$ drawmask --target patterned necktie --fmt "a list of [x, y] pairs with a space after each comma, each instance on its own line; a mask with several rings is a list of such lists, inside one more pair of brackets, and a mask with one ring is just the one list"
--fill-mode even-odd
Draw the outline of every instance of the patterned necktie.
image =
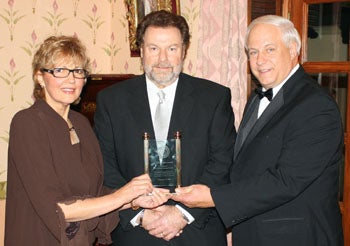
[[167, 138], [168, 129], [170, 120], [170, 111], [167, 107], [165, 99], [165, 94], [161, 89], [157, 94], [159, 98], [159, 100], [156, 109], [154, 120], [155, 120], [154, 124], [155, 136], [157, 140], [166, 140]]
[[272, 100], [273, 96], [273, 92], [272, 88], [269, 89], [265, 91], [262, 91], [262, 88], [256, 88], [255, 91], [261, 100], [264, 96], [265, 97], [270, 101]]

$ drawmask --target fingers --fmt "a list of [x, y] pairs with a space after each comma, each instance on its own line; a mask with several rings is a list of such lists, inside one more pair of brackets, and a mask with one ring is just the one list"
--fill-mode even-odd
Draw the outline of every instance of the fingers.
[[187, 193], [180, 191], [181, 192], [176, 192], [176, 194], [175, 194], [170, 197], [172, 200], [180, 202], [187, 205], [186, 202], [188, 202], [189, 198], [191, 197], [191, 193]]
[[167, 241], [169, 241], [175, 237], [179, 237], [183, 231], [184, 230], [170, 230], [170, 231], [166, 228], [162, 229], [158, 229], [149, 231], [149, 234], [158, 238], [161, 238]]
[[175, 201], [181, 202], [181, 203], [185, 204], [185, 205], [190, 207], [191, 204], [189, 202], [194, 194], [195, 194], [196, 190], [195, 189], [195, 185], [191, 185], [193, 186], [184, 187], [180, 187], [175, 189], [175, 193], [176, 192], [171, 198], [172, 199]]
[[123, 200], [125, 204], [130, 202], [134, 199], [142, 195], [150, 193], [153, 191], [153, 187], [148, 175], [145, 174], [134, 178], [114, 193], [118, 198], [118, 199]]
[[131, 200], [147, 194], [152, 193], [153, 189], [152, 185], [150, 184], [144, 183], [134, 184], [136, 183], [130, 185], [132, 186], [125, 192], [129, 192], [130, 197], [131, 195]]
[[177, 232], [169, 232], [171, 233], [163, 232], [159, 233], [161, 234], [155, 235], [155, 237], [165, 239], [163, 240], [169, 241], [175, 237], [176, 237], [180, 236], [183, 231], [181, 230]]
[[164, 234], [163, 239], [167, 241], [169, 241], [175, 237], [179, 237], [183, 231], [184, 230], [180, 230], [180, 231], [171, 232], [168, 234], [166, 234], [162, 233]]
[[149, 177], [148, 174], [144, 174], [134, 178], [129, 182], [132, 187], [132, 191], [134, 192], [136, 197], [144, 194], [151, 193], [153, 190], [153, 186]]
[[133, 180], [146, 180], [151, 181], [151, 180], [148, 174], [143, 174], [141, 175], [140, 175], [136, 177], [133, 178]]
[[169, 189], [159, 188], [155, 188], [153, 189], [159, 191], [159, 192], [164, 194], [165, 195], [171, 196], [173, 194], [171, 194]]
[[201, 185], [197, 184], [198, 185], [194, 185], [187, 187], [179, 188], [178, 191], [177, 195], [172, 196], [172, 199], [176, 201], [180, 202], [187, 206], [192, 208], [193, 207], [204, 208], [215, 207], [215, 204], [211, 195], [210, 189], [209, 187], [205, 185]]
[[192, 186], [188, 186], [186, 187], [179, 187], [175, 189], [176, 194], [191, 193], [189, 192], [193, 191], [194, 187]]
[[[170, 196], [166, 194], [170, 194], [168, 189], [159, 189], [154, 188], [152, 184], [151, 180], [148, 174], [142, 174], [142, 175], [135, 177], [117, 191], [116, 190], [116, 195], [120, 196], [124, 202], [124, 204], [129, 203], [134, 199], [133, 205], [146, 208], [151, 208], [156, 207], [166, 202], [170, 197]], [[152, 194], [153, 198], [149, 199], [145, 199], [135, 200], [136, 199], [141, 196], [145, 195], [148, 194]], [[155, 189], [158, 191], [154, 192]]]
[[152, 210], [158, 212], [161, 216], [157, 219], [148, 223], [143, 228], [148, 231], [150, 235], [160, 238], [164, 239], [164, 240], [168, 241], [181, 234], [183, 228], [188, 224], [184, 220], [179, 210], [173, 206], [162, 206]]
[[153, 189], [152, 193], [149, 194], [151, 195], [144, 195], [140, 196], [134, 200], [133, 199], [133, 204], [136, 206], [146, 208], [155, 208], [165, 203], [170, 197], [170, 196], [166, 194], [169, 194], [169, 191], [164, 189]]
[[152, 194], [153, 194], [152, 198], [154, 202], [158, 204], [157, 206], [158, 206], [168, 201], [171, 196], [169, 190], [165, 189], [154, 188]]
[[134, 195], [137, 196], [142, 194], [146, 194], [149, 193], [153, 191], [153, 187], [151, 182], [149, 179], [145, 178], [135, 177], [137, 178], [134, 178], [127, 184], [131, 190], [131, 192], [137, 193]]

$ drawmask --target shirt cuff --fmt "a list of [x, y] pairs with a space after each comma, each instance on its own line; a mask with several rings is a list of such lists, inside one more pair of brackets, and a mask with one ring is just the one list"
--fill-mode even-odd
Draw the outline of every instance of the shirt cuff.
[[144, 210], [142, 210], [134, 217], [133, 218], [130, 222], [131, 223], [133, 227], [135, 227], [139, 225], [140, 225], [141, 221], [142, 216], [143, 218]]
[[178, 209], [179, 209], [182, 214], [183, 218], [187, 221], [187, 224], [191, 224], [195, 219], [191, 214], [179, 205], [178, 204], [174, 206]]

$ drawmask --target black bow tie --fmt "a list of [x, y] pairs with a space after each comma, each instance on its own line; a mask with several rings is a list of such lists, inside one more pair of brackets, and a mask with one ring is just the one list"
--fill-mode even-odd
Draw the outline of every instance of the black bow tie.
[[273, 92], [272, 88], [269, 89], [265, 91], [262, 91], [262, 88], [256, 88], [255, 91], [261, 100], [264, 96], [265, 97], [270, 101], [272, 100], [273, 96]]

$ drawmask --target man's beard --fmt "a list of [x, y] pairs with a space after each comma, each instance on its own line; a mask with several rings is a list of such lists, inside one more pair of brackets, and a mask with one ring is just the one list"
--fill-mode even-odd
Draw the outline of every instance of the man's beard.
[[[182, 61], [181, 63], [174, 67], [170, 66], [166, 64], [161, 64], [163, 65], [158, 64], [151, 66], [144, 64], [144, 70], [148, 78], [154, 82], [160, 85], [165, 85], [173, 83], [179, 76], [180, 73], [182, 69], [183, 63]], [[153, 69], [153, 67], [163, 67], [172, 68], [172, 70], [168, 72], [158, 73], [156, 73]]]

